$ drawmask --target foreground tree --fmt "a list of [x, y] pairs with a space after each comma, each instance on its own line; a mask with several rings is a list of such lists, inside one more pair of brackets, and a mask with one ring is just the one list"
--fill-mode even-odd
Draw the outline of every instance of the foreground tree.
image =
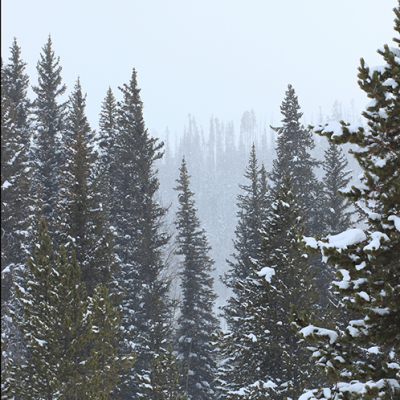
[[108, 397], [127, 368], [133, 361], [132, 356], [124, 357], [119, 356], [116, 340], [120, 327], [117, 310], [111, 305], [106, 289], [96, 289], [93, 298], [88, 302], [83, 284], [80, 279], [80, 269], [73, 250], [71, 257], [67, 257], [65, 247], [61, 246], [57, 260], [44, 219], [40, 219], [39, 235], [34, 252], [34, 257], [28, 260], [26, 280], [23, 285], [15, 284], [21, 312], [11, 313], [26, 343], [26, 357], [21, 361], [13, 360], [8, 364], [8, 371], [5, 388], [12, 395], [35, 399], [44, 398], [48, 399], [57, 398], [73, 399], [80, 398], [97, 399], [100, 392]]
[[[343, 123], [331, 123], [315, 128], [316, 132], [326, 136], [334, 143], [350, 142], [359, 145], [359, 150], [353, 154], [364, 171], [359, 183], [345, 194], [349, 200], [362, 206], [368, 217], [365, 230], [354, 229], [319, 240], [306, 237], [305, 241], [311, 250], [320, 250], [329, 263], [336, 267], [338, 280], [333, 282], [334, 289], [339, 292], [349, 311], [357, 315], [348, 322], [345, 330], [327, 330], [314, 325], [305, 317], [294, 320], [301, 334], [313, 343], [313, 357], [333, 383], [332, 387], [308, 392], [303, 398], [312, 399], [381, 399], [397, 399], [400, 395], [400, 212], [400, 62], [400, 38], [395, 38], [396, 47], [385, 46], [377, 52], [386, 60], [383, 67], [369, 68], [362, 59], [358, 77], [360, 86], [372, 100], [363, 114], [368, 122], [368, 128]], [[395, 30], [400, 35], [400, 4], [395, 9]]]
[[228, 261], [230, 268], [229, 272], [223, 277], [223, 281], [233, 292], [233, 297], [227, 300], [227, 304], [224, 308], [224, 316], [231, 330], [239, 329], [241, 322], [236, 318], [232, 318], [231, 313], [238, 313], [234, 309], [234, 304], [241, 303], [241, 292], [236, 285], [236, 280], [245, 280], [251, 271], [250, 258], [256, 259], [261, 242], [261, 235], [260, 230], [266, 217], [270, 202], [267, 196], [268, 188], [266, 178], [266, 173], [264, 167], [259, 168], [254, 144], [253, 143], [248, 165], [246, 168], [244, 176], [247, 181], [245, 185], [238, 185], [242, 191], [238, 196], [238, 221], [235, 233], [234, 247], [235, 251], [232, 256], [235, 261]]
[[11, 53], [10, 62], [5, 66], [3, 75], [4, 81], [4, 87], [2, 90], [11, 100], [16, 110], [16, 124], [20, 132], [21, 138], [21, 142], [25, 145], [27, 145], [30, 139], [31, 134], [30, 123], [31, 118], [32, 104], [27, 95], [27, 93], [29, 86], [29, 78], [25, 71], [27, 65], [21, 58], [21, 49], [18, 45], [15, 37], [13, 43], [10, 49]]
[[213, 313], [213, 307], [216, 296], [213, 290], [213, 280], [210, 276], [212, 269], [213, 262], [208, 255], [210, 249], [208, 245], [204, 230], [200, 229], [200, 222], [197, 216], [193, 198], [194, 194], [189, 189], [189, 177], [185, 160], [183, 158], [177, 187], [179, 204], [176, 221], [177, 231], [177, 249], [176, 254], [182, 257], [181, 285], [182, 293], [182, 299], [181, 314], [178, 320], [177, 343], [179, 356], [188, 372], [186, 380], [186, 392], [189, 399], [209, 400], [216, 398], [215, 386], [214, 384], [216, 367], [215, 358], [210, 342], [212, 334], [218, 326], [218, 322]]
[[114, 245], [109, 225], [107, 209], [108, 205], [102, 198], [102, 192], [100, 172], [96, 162], [97, 154], [94, 148], [94, 135], [85, 116], [86, 96], [83, 96], [79, 78], [68, 103], [68, 114], [65, 125], [64, 146], [64, 154], [68, 157], [60, 181], [60, 191], [57, 201], [57, 238], [60, 243], [71, 241], [76, 253], [77, 259], [82, 271], [82, 279], [85, 283], [89, 295], [91, 296], [97, 284], [102, 283], [113, 287], [118, 266], [114, 253]]
[[289, 317], [292, 304], [304, 304], [310, 312], [318, 297], [316, 289], [312, 283], [312, 274], [306, 258], [300, 248], [298, 236], [304, 233], [304, 225], [294, 192], [291, 186], [289, 177], [285, 177], [280, 191], [276, 194], [267, 218], [261, 231], [262, 241], [256, 257], [252, 259], [252, 269], [246, 279], [237, 282], [237, 287], [243, 294], [235, 307], [241, 311], [241, 329], [226, 334], [221, 346], [223, 353], [227, 358], [221, 369], [230, 380], [224, 379], [224, 374], [220, 374], [220, 386], [227, 399], [267, 398], [282, 399], [286, 396], [292, 398], [301, 392], [300, 382], [310, 381], [310, 374], [307, 368], [301, 367], [301, 361], [308, 360], [308, 356], [290, 326]]
[[319, 166], [319, 162], [309, 154], [315, 146], [312, 132], [306, 129], [301, 125], [300, 120], [303, 114], [300, 110], [298, 99], [292, 86], [288, 84], [288, 89], [285, 93], [285, 97], [280, 107], [283, 118], [283, 127], [271, 128], [278, 133], [277, 146], [276, 150], [277, 154], [277, 158], [273, 161], [273, 169], [270, 175], [270, 178], [274, 184], [272, 189], [273, 193], [279, 192], [283, 179], [286, 175], [290, 176], [299, 204], [305, 216], [306, 232], [314, 234], [321, 233], [322, 197], [322, 189], [314, 173], [314, 169]]
[[[169, 333], [170, 303], [168, 296], [169, 280], [162, 274], [167, 270], [162, 258], [164, 247], [170, 238], [162, 231], [163, 218], [167, 210], [156, 201], [155, 197], [159, 184], [154, 164], [162, 156], [161, 149], [164, 144], [150, 137], [145, 127], [142, 110], [143, 106], [137, 84], [136, 71], [133, 70], [131, 81], [120, 89], [123, 95], [118, 111], [118, 132], [115, 142], [115, 158], [112, 165], [112, 180], [114, 188], [111, 204], [111, 222], [115, 229], [116, 252], [121, 262], [121, 279], [125, 285], [125, 296], [123, 301], [121, 314], [125, 353], [129, 354], [136, 349], [137, 359], [134, 368], [137, 373], [144, 374], [153, 355], [158, 350]], [[131, 371], [124, 382], [123, 399], [131, 399], [138, 391], [137, 385], [131, 378], [135, 371]]]
[[182, 363], [176, 356], [172, 350], [172, 346], [169, 342], [167, 349], [160, 349], [159, 353], [155, 353], [149, 365], [149, 374], [142, 376], [138, 376], [140, 391], [138, 398], [146, 400], [186, 400], [188, 395], [184, 394], [184, 387], [183, 382], [188, 373], [183, 370]]
[[349, 210], [349, 203], [347, 199], [339, 194], [339, 191], [344, 190], [347, 186], [351, 179], [350, 171], [346, 170], [348, 163], [341, 148], [330, 141], [329, 147], [325, 152], [325, 157], [322, 165], [326, 175], [323, 177], [325, 201], [325, 219], [324, 230], [332, 234], [336, 234], [350, 228], [352, 214]]
[[35, 173], [37, 182], [41, 187], [41, 192], [43, 204], [43, 215], [47, 218], [52, 230], [53, 216], [54, 208], [59, 187], [59, 182], [61, 167], [64, 163], [61, 145], [65, 121], [66, 103], [58, 103], [58, 98], [64, 94], [66, 90], [66, 86], [62, 84], [61, 71], [62, 69], [59, 64], [59, 58], [56, 58], [52, 46], [52, 42], [49, 35], [48, 41], [43, 48], [43, 52], [37, 65], [38, 77], [38, 86], [31, 87], [37, 96], [34, 102], [35, 125], [37, 130], [35, 141], [33, 158], [36, 165]]

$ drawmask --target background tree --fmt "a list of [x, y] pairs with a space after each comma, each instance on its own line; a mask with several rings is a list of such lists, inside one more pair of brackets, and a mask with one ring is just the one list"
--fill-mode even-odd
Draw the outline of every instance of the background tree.
[[212, 334], [218, 326], [218, 322], [213, 313], [213, 307], [216, 296], [213, 290], [213, 280], [210, 276], [212, 269], [213, 262], [208, 255], [210, 249], [208, 245], [204, 230], [200, 229], [200, 222], [196, 215], [193, 194], [189, 187], [189, 176], [187, 171], [185, 159], [183, 159], [177, 186], [179, 205], [176, 216], [177, 238], [177, 249], [176, 254], [182, 257], [181, 285], [182, 293], [181, 313], [178, 319], [177, 342], [179, 356], [188, 372], [186, 379], [186, 392], [189, 399], [211, 399], [216, 398], [214, 382], [216, 366], [215, 359], [210, 343]]
[[[301, 335], [312, 341], [315, 349], [313, 356], [319, 365], [333, 383], [331, 388], [311, 391], [306, 395], [308, 399], [322, 398], [335, 399], [355, 398], [372, 399], [381, 398], [394, 399], [399, 397], [400, 391], [400, 310], [400, 201], [400, 127], [400, 39], [395, 37], [396, 47], [385, 46], [378, 51], [385, 61], [384, 67], [369, 68], [362, 59], [358, 74], [360, 86], [372, 100], [363, 115], [368, 120], [368, 128], [341, 123], [332, 123], [315, 128], [316, 132], [326, 136], [334, 143], [356, 143], [360, 148], [354, 155], [364, 172], [359, 182], [345, 194], [347, 198], [363, 207], [368, 217], [365, 230], [353, 229], [318, 241], [310, 238], [304, 239], [310, 248], [321, 251], [329, 263], [336, 267], [338, 280], [332, 283], [340, 294], [349, 311], [357, 315], [358, 319], [351, 319], [344, 331], [324, 329], [314, 325], [305, 317], [295, 320]], [[400, 4], [395, 9], [395, 30], [400, 35]]]

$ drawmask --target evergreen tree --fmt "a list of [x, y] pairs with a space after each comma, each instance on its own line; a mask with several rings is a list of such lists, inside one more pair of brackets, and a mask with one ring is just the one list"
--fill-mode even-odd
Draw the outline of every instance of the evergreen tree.
[[282, 399], [286, 396], [292, 397], [301, 393], [300, 383], [309, 379], [309, 372], [298, 362], [308, 358], [291, 328], [289, 320], [289, 316], [292, 304], [300, 304], [310, 310], [317, 299], [317, 292], [312, 283], [312, 275], [307, 259], [302, 252], [298, 238], [304, 231], [304, 224], [289, 177], [285, 177], [279, 192], [275, 196], [268, 216], [261, 231], [262, 239], [256, 258], [252, 259], [251, 270], [246, 278], [237, 281], [237, 287], [242, 293], [241, 298], [235, 300], [241, 324], [240, 330], [235, 330], [222, 337], [221, 350], [228, 358], [220, 368], [228, 379], [221, 373], [220, 388], [227, 399], [248, 398], [267, 398]]
[[58, 273], [55, 267], [56, 259], [49, 234], [43, 218], [39, 225], [38, 241], [34, 251], [34, 258], [28, 260], [25, 288], [16, 283], [16, 289], [23, 315], [13, 315], [24, 338], [29, 356], [19, 365], [14, 364], [10, 371], [9, 383], [15, 394], [30, 398], [55, 398], [60, 389], [60, 383], [58, 379], [60, 356], [58, 338], [58, 327], [53, 323], [58, 320], [58, 297], [55, 289], [57, 285]]
[[236, 286], [236, 281], [245, 279], [251, 272], [250, 258], [256, 258], [257, 253], [261, 242], [261, 237], [260, 230], [263, 225], [269, 205], [267, 194], [268, 189], [266, 177], [266, 172], [263, 166], [259, 168], [254, 144], [253, 144], [248, 164], [246, 168], [244, 176], [248, 183], [243, 185], [238, 185], [242, 191], [238, 196], [238, 223], [235, 231], [236, 237], [234, 244], [235, 253], [233, 254], [234, 262], [228, 261], [230, 269], [223, 279], [224, 283], [233, 291], [233, 296], [228, 300], [227, 304], [224, 308], [224, 316], [228, 323], [230, 330], [237, 330], [242, 323], [236, 319], [232, 319], [230, 313], [235, 312], [233, 309], [237, 299], [241, 302], [241, 292]]
[[27, 148], [23, 143], [17, 123], [17, 111], [12, 102], [5, 93], [3, 79], [2, 80], [1, 103], [1, 243], [2, 303], [7, 302], [11, 294], [11, 290], [15, 275], [19, 275], [28, 255], [27, 242], [31, 225], [29, 215], [31, 210], [29, 198], [30, 176], [30, 169], [27, 154]]
[[182, 383], [187, 374], [183, 370], [182, 363], [177, 358], [172, 350], [172, 346], [169, 342], [167, 349], [160, 349], [160, 353], [155, 353], [149, 365], [149, 374], [144, 376], [139, 376], [137, 377], [140, 382], [140, 387], [141, 391], [138, 395], [140, 399], [151, 400], [187, 400], [187, 395], [183, 394], [184, 390]]
[[109, 296], [107, 288], [103, 285], [96, 285], [93, 296], [89, 301], [88, 313], [90, 317], [92, 326], [91, 341], [91, 346], [88, 363], [89, 374], [87, 374], [86, 381], [90, 386], [85, 398], [107, 400], [115, 398], [117, 385], [120, 383], [122, 375], [132, 366], [135, 360], [135, 355], [121, 356], [119, 350], [118, 338], [120, 334], [121, 323], [118, 311], [114, 306]]
[[194, 194], [189, 189], [189, 176], [187, 171], [185, 159], [183, 159], [177, 186], [179, 204], [176, 221], [177, 231], [177, 255], [182, 256], [182, 264], [181, 281], [182, 297], [181, 314], [178, 319], [178, 352], [185, 368], [189, 369], [186, 381], [186, 391], [189, 399], [211, 399], [216, 398], [214, 382], [216, 369], [215, 358], [210, 343], [212, 333], [218, 326], [218, 322], [213, 313], [213, 307], [216, 296], [212, 290], [213, 280], [210, 276], [212, 269], [213, 262], [208, 255], [210, 249], [205, 235], [205, 231], [200, 228], [200, 222], [197, 216], [193, 198]]
[[[307, 392], [307, 399], [379, 399], [398, 399], [400, 395], [400, 251], [400, 107], [400, 39], [395, 37], [396, 47], [385, 46], [377, 51], [385, 60], [385, 66], [369, 68], [362, 58], [358, 74], [360, 87], [372, 99], [363, 115], [368, 120], [368, 129], [359, 124], [333, 123], [315, 128], [316, 132], [326, 136], [334, 143], [356, 143], [360, 149], [353, 153], [364, 172], [359, 182], [344, 194], [349, 200], [363, 207], [368, 217], [365, 230], [353, 229], [319, 240], [305, 238], [310, 249], [320, 250], [330, 264], [335, 265], [338, 280], [333, 282], [334, 289], [339, 292], [349, 311], [357, 315], [349, 321], [345, 330], [327, 330], [314, 325], [304, 316], [295, 320], [301, 335], [313, 342], [313, 356], [321, 368], [332, 381], [333, 387]], [[400, 4], [395, 9], [395, 31], [400, 34]]]
[[22, 281], [25, 269], [25, 263], [29, 253], [28, 246], [31, 235], [32, 225], [33, 197], [30, 193], [31, 179], [31, 169], [28, 159], [27, 148], [20, 133], [17, 123], [17, 111], [13, 103], [8, 97], [4, 88], [4, 75], [2, 74], [1, 84], [2, 88], [1, 93], [1, 325], [2, 333], [7, 337], [5, 353], [5, 362], [1, 364], [4, 368], [8, 359], [17, 360], [23, 357], [24, 344], [17, 328], [10, 317], [8, 310], [12, 309], [18, 313], [18, 306], [13, 287], [13, 283]]
[[[111, 205], [111, 222], [115, 229], [116, 252], [121, 262], [121, 279], [125, 285], [125, 296], [123, 301], [121, 315], [124, 338], [125, 353], [130, 354], [135, 347], [137, 354], [137, 360], [134, 367], [136, 372], [140, 374], [145, 370], [152, 357], [153, 353], [158, 351], [166, 336], [169, 329], [170, 308], [168, 299], [169, 281], [162, 274], [167, 270], [162, 258], [164, 247], [170, 238], [162, 232], [162, 222], [167, 210], [156, 201], [155, 197], [159, 184], [154, 166], [155, 162], [162, 157], [161, 149], [163, 144], [150, 137], [143, 120], [142, 103], [140, 99], [140, 90], [137, 86], [136, 72], [134, 69], [130, 82], [122, 87], [123, 99], [119, 105], [118, 124], [118, 134], [115, 140], [115, 158], [113, 162], [113, 176], [111, 177], [114, 187]], [[131, 398], [137, 391], [137, 385], [127, 376], [123, 398]]]
[[352, 214], [349, 210], [349, 201], [339, 194], [339, 191], [346, 188], [351, 179], [350, 172], [346, 170], [348, 163], [340, 147], [332, 143], [329, 143], [329, 147], [325, 152], [325, 157], [322, 165], [326, 175], [323, 177], [325, 200], [325, 232], [329, 232], [332, 234], [336, 234], [348, 229], [351, 225], [351, 218]]
[[114, 185], [112, 180], [115, 174], [112, 169], [114, 167], [115, 153], [115, 143], [118, 132], [117, 125], [118, 114], [117, 103], [111, 88], [109, 88], [106, 94], [106, 96], [102, 104], [99, 125], [99, 134], [97, 139], [99, 150], [99, 160], [101, 167], [103, 178], [104, 194], [108, 200], [111, 197], [114, 189]]
[[274, 184], [272, 189], [274, 193], [278, 192], [282, 184], [282, 180], [286, 174], [290, 177], [301, 208], [306, 216], [305, 220], [307, 233], [317, 234], [321, 232], [322, 196], [321, 198], [322, 189], [313, 171], [320, 163], [310, 155], [309, 151], [315, 147], [312, 132], [308, 131], [301, 125], [300, 120], [303, 114], [300, 110], [298, 99], [292, 86], [288, 84], [288, 89], [285, 94], [285, 97], [280, 107], [283, 118], [283, 126], [278, 128], [270, 127], [278, 133], [277, 146], [276, 151], [277, 157], [273, 162], [273, 169], [270, 175], [270, 178]]
[[82, 91], [79, 79], [78, 79], [68, 104], [69, 110], [66, 122], [64, 153], [69, 155], [60, 183], [61, 188], [57, 203], [58, 213], [58, 240], [64, 243], [71, 240], [76, 253], [77, 260], [82, 270], [82, 279], [86, 284], [88, 294], [92, 295], [95, 285], [100, 282], [109, 285], [113, 283], [118, 265], [114, 255], [113, 240], [109, 225], [107, 209], [108, 205], [103, 201], [99, 167], [96, 162], [97, 154], [93, 147], [94, 136], [85, 115], [86, 97], [82, 95]]
[[93, 382], [88, 382], [85, 378], [87, 375], [87, 364], [88, 360], [87, 353], [91, 338], [91, 321], [87, 317], [87, 304], [86, 293], [84, 285], [81, 281], [81, 272], [74, 251], [68, 260], [65, 247], [62, 245], [60, 251], [56, 266], [57, 279], [54, 290], [57, 296], [58, 301], [57, 314], [54, 324], [57, 329], [55, 334], [56, 338], [59, 343], [56, 355], [58, 355], [59, 370], [57, 374], [58, 381], [60, 382], [60, 395], [66, 399], [73, 399], [82, 398], [86, 396]]
[[52, 223], [54, 207], [59, 186], [59, 179], [61, 167], [64, 161], [61, 146], [64, 129], [66, 105], [65, 103], [58, 104], [58, 98], [64, 94], [66, 90], [66, 86], [62, 84], [61, 72], [62, 68], [59, 65], [59, 58], [56, 58], [52, 46], [52, 42], [49, 35], [48, 41], [43, 48], [43, 52], [37, 65], [38, 77], [38, 86], [31, 87], [37, 96], [34, 102], [34, 110], [37, 134], [35, 138], [35, 142], [33, 158], [36, 164], [36, 180], [41, 187], [42, 200], [44, 205], [43, 210], [43, 214], [48, 220], [51, 228]]
[[10, 98], [13, 103], [16, 110], [16, 124], [22, 137], [21, 142], [25, 145], [27, 145], [31, 137], [30, 126], [31, 112], [32, 104], [27, 95], [27, 91], [29, 87], [29, 78], [25, 71], [27, 65], [21, 58], [21, 49], [18, 45], [15, 37], [13, 43], [10, 49], [11, 51], [10, 63], [4, 68], [4, 90], [5, 94]]

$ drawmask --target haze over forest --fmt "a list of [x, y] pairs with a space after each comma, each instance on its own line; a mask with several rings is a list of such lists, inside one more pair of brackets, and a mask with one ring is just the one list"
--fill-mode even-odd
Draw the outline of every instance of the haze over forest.
[[[391, 32], [376, 46], [380, 65], [368, 65], [369, 49], [356, 64], [358, 93], [349, 98], [353, 86], [347, 83], [352, 57], [382, 34], [374, 31], [385, 18], [367, 1], [342, 2], [321, 6], [321, 2], [289, 2], [291, 8], [257, 2], [206, 2], [193, 6], [176, 1], [167, 4], [152, 0], [137, 8], [125, 0], [110, 8], [106, 2], [88, 2], [76, 8], [37, 8], [48, 3], [40, 0], [33, 10], [43, 11], [33, 25], [35, 34], [26, 34], [34, 14], [28, 2], [8, 30], [18, 30], [2, 54], [1, 75], [1, 303], [1, 399], [242, 400], [297, 400], [399, 399], [400, 386], [400, 0], [391, 11]], [[51, 27], [36, 56], [37, 64], [29, 60], [40, 30]], [[12, 2], [3, 6], [10, 17], [7, 24], [15, 18]], [[110, 42], [106, 62], [99, 62], [100, 52]], [[70, 83], [68, 79], [77, 66], [83, 71]], [[358, 112], [358, 101], [363, 98], [369, 102]], [[99, 108], [88, 105], [92, 92]], [[65, 62], [59, 51], [68, 49]], [[87, 21], [84, 30], [73, 29]], [[129, 69], [122, 64], [135, 61]], [[357, 34], [348, 34], [349, 25]], [[111, 56], [122, 51], [118, 60]]]

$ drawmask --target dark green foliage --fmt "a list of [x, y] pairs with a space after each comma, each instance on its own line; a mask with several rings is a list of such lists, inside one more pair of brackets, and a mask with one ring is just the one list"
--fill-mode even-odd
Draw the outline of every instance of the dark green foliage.
[[251, 271], [250, 258], [256, 258], [261, 242], [261, 237], [260, 230], [263, 225], [270, 202], [267, 195], [269, 189], [267, 184], [266, 173], [264, 166], [259, 169], [254, 145], [253, 144], [248, 165], [246, 168], [244, 176], [247, 180], [247, 184], [239, 185], [242, 193], [238, 195], [238, 223], [235, 231], [236, 237], [234, 244], [235, 253], [233, 255], [234, 261], [228, 261], [230, 268], [229, 272], [224, 276], [223, 281], [233, 292], [234, 296], [227, 300], [227, 304], [224, 308], [224, 316], [231, 330], [239, 329], [240, 321], [236, 318], [232, 318], [230, 314], [237, 311], [234, 310], [236, 304], [241, 302], [242, 292], [236, 287], [236, 280], [245, 280]]
[[30, 207], [29, 194], [31, 173], [27, 155], [27, 149], [23, 142], [16, 122], [17, 112], [12, 102], [5, 93], [2, 79], [1, 108], [1, 241], [2, 301], [2, 310], [5, 301], [6, 303], [11, 295], [10, 291], [16, 276], [21, 274], [21, 269], [26, 260], [28, 253], [28, 238], [30, 234], [31, 223], [30, 218]]
[[182, 393], [184, 393], [183, 381], [184, 383], [188, 373], [184, 371], [181, 362], [172, 351], [172, 346], [169, 342], [167, 349], [160, 349], [159, 352], [154, 354], [149, 366], [149, 374], [142, 376], [136, 376], [140, 383], [139, 386], [141, 391], [138, 395], [139, 399], [154, 400], [187, 400], [187, 395]]
[[43, 52], [37, 65], [38, 77], [38, 86], [31, 87], [37, 96], [34, 102], [34, 109], [36, 129], [35, 142], [35, 147], [33, 156], [36, 166], [36, 178], [37, 184], [40, 184], [43, 204], [43, 215], [47, 217], [51, 228], [55, 202], [58, 191], [61, 166], [64, 162], [64, 157], [61, 146], [64, 129], [66, 104], [64, 103], [58, 104], [58, 98], [64, 94], [66, 90], [66, 86], [62, 84], [61, 72], [62, 68], [59, 65], [59, 58], [56, 58], [52, 46], [52, 42], [49, 35], [48, 41], [43, 48]]
[[30, 398], [51, 398], [57, 394], [60, 389], [60, 383], [58, 379], [60, 354], [58, 335], [54, 332], [58, 332], [58, 298], [56, 290], [58, 278], [58, 272], [55, 268], [56, 259], [44, 220], [40, 220], [38, 240], [34, 250], [34, 258], [28, 259], [25, 288], [16, 284], [16, 292], [20, 302], [21, 315], [13, 315], [24, 338], [29, 356], [19, 365], [14, 364], [10, 371], [10, 385], [15, 393]]
[[10, 49], [11, 51], [10, 63], [6, 65], [2, 73], [4, 78], [4, 92], [12, 101], [16, 110], [16, 124], [22, 137], [21, 142], [25, 145], [27, 145], [30, 138], [30, 129], [31, 109], [32, 105], [31, 102], [27, 96], [27, 91], [29, 87], [29, 78], [25, 71], [27, 65], [21, 58], [21, 49], [18, 45], [15, 37], [13, 43]]
[[[55, 255], [44, 219], [40, 219], [39, 236], [34, 253], [34, 257], [28, 260], [26, 279], [23, 286], [16, 284], [16, 292], [20, 303], [21, 313], [11, 313], [25, 341], [27, 354], [23, 360], [12, 360], [8, 366], [8, 373], [5, 388], [14, 395], [35, 399], [52, 398], [78, 399], [82, 398], [97, 399], [100, 393], [109, 394], [121, 379], [121, 375], [134, 361], [134, 357], [119, 357], [117, 347], [120, 324], [117, 311], [109, 299], [107, 289], [103, 286], [96, 289], [92, 299], [87, 300], [84, 285], [80, 279], [80, 269], [74, 253], [68, 259], [64, 245], [61, 246], [57, 260]], [[100, 397], [107, 399], [111, 397]]]
[[[337, 271], [337, 279], [332, 286], [339, 292], [349, 311], [358, 316], [349, 321], [345, 331], [328, 331], [314, 326], [304, 317], [296, 320], [301, 333], [315, 345], [313, 357], [333, 383], [332, 397], [327, 397], [315, 389], [313, 398], [349, 398], [348, 391], [352, 392], [352, 398], [375, 399], [379, 398], [398, 399], [400, 394], [400, 195], [400, 56], [399, 39], [395, 39], [397, 47], [385, 46], [377, 52], [384, 58], [385, 66], [370, 69], [362, 59], [358, 77], [360, 86], [372, 100], [363, 114], [368, 122], [368, 128], [342, 123], [316, 127], [316, 132], [325, 135], [334, 143], [356, 143], [360, 148], [354, 154], [364, 173], [358, 184], [345, 193], [346, 197], [363, 208], [368, 217], [365, 231], [358, 229], [317, 241], [309, 238], [305, 241], [315, 252], [318, 248]], [[396, 10], [395, 30], [400, 34], [400, 3]]]
[[93, 133], [88, 123], [85, 113], [86, 100], [82, 93], [79, 78], [69, 101], [69, 111], [66, 123], [66, 128], [64, 137], [67, 160], [60, 183], [61, 187], [57, 204], [58, 212], [58, 240], [63, 243], [71, 241], [79, 264], [82, 270], [82, 279], [86, 284], [88, 294], [92, 295], [95, 286], [100, 282], [112, 286], [118, 265], [114, 255], [112, 235], [108, 225], [108, 218], [107, 205], [102, 197], [102, 191], [99, 167], [96, 162], [97, 154], [93, 148]]
[[[150, 137], [148, 132], [145, 128], [140, 97], [136, 77], [136, 73], [134, 69], [130, 82], [122, 87], [123, 98], [118, 109], [118, 134], [115, 140], [115, 157], [112, 161], [112, 175], [109, 180], [113, 182], [114, 190], [111, 200], [111, 222], [115, 229], [116, 252], [121, 262], [121, 278], [125, 286], [125, 296], [123, 301], [121, 314], [125, 351], [130, 354], [134, 346], [137, 351], [137, 360], [134, 367], [139, 374], [146, 369], [153, 353], [159, 349], [169, 331], [170, 306], [168, 296], [169, 280], [161, 275], [167, 270], [162, 258], [164, 247], [168, 242], [169, 237], [162, 231], [162, 222], [167, 210], [154, 199], [159, 186], [154, 164], [162, 156], [161, 149], [163, 144]], [[137, 390], [130, 379], [129, 385], [125, 387], [124, 398], [131, 398]]]
[[81, 273], [74, 251], [72, 251], [72, 256], [68, 259], [65, 248], [62, 244], [56, 266], [57, 279], [54, 290], [57, 294], [58, 301], [57, 314], [55, 325], [58, 329], [53, 334], [59, 343], [59, 346], [57, 354], [59, 363], [57, 377], [60, 384], [60, 394], [66, 399], [73, 399], [85, 397], [89, 388], [92, 383], [85, 380], [87, 373], [87, 350], [90, 343], [91, 328], [91, 324], [86, 315], [87, 306], [86, 293], [84, 286], [80, 279]]
[[86, 398], [91, 399], [96, 399], [107, 400], [115, 398], [115, 388], [120, 383], [122, 374], [131, 367], [135, 361], [135, 355], [120, 356], [118, 348], [118, 343], [120, 332], [121, 323], [118, 311], [113, 305], [105, 285], [97, 285], [94, 291], [93, 297], [89, 299], [88, 316], [91, 322], [91, 346], [87, 366], [89, 372], [86, 377], [86, 384], [89, 389]]
[[283, 118], [282, 122], [284, 126], [277, 128], [271, 128], [278, 133], [277, 146], [276, 150], [277, 154], [277, 158], [273, 161], [273, 169], [269, 177], [274, 184], [272, 189], [274, 193], [278, 192], [282, 184], [282, 180], [286, 174], [290, 176], [300, 207], [305, 215], [306, 231], [309, 234], [316, 234], [321, 233], [322, 194], [322, 188], [315, 176], [314, 169], [320, 164], [309, 153], [315, 146], [312, 133], [301, 125], [300, 120], [303, 114], [300, 110], [298, 99], [292, 86], [288, 84], [288, 89], [285, 94], [285, 97], [280, 107]]
[[292, 304], [311, 310], [318, 298], [316, 289], [312, 282], [312, 273], [308, 265], [307, 257], [300, 249], [299, 237], [304, 231], [304, 224], [289, 177], [284, 177], [280, 191], [276, 195], [261, 233], [262, 241], [256, 257], [251, 264], [252, 269], [246, 279], [237, 280], [237, 288], [243, 293], [240, 299], [236, 300], [237, 315], [240, 319], [242, 329], [233, 331], [219, 338], [224, 356], [230, 357], [220, 369], [230, 378], [229, 382], [224, 382], [222, 373], [220, 382], [223, 393], [229, 399], [257, 397], [263, 387], [275, 399], [283, 399], [285, 395], [293, 398], [301, 393], [302, 386], [310, 379], [310, 373], [304, 366], [300, 367], [302, 361], [308, 361], [308, 357], [291, 328], [289, 318]]
[[183, 361], [183, 366], [189, 370], [186, 380], [186, 391], [189, 399], [215, 399], [216, 395], [214, 382], [216, 366], [215, 359], [210, 342], [212, 334], [218, 326], [218, 322], [213, 313], [213, 307], [216, 296], [213, 290], [213, 280], [210, 275], [214, 261], [208, 255], [210, 248], [207, 242], [204, 230], [200, 228], [200, 222], [197, 216], [193, 198], [194, 194], [189, 189], [189, 177], [186, 166], [185, 159], [183, 159], [177, 186], [179, 204], [176, 216], [177, 238], [177, 247], [176, 254], [181, 256], [181, 282], [182, 296], [181, 313], [178, 319], [177, 342], [179, 358]]
[[331, 234], [336, 234], [348, 229], [351, 225], [351, 218], [352, 214], [349, 210], [349, 203], [344, 197], [339, 194], [340, 191], [346, 188], [351, 179], [350, 171], [346, 170], [348, 163], [340, 147], [332, 143], [329, 143], [329, 147], [325, 152], [325, 158], [322, 164], [325, 174], [323, 180], [324, 184], [325, 204], [325, 224], [324, 229]]

